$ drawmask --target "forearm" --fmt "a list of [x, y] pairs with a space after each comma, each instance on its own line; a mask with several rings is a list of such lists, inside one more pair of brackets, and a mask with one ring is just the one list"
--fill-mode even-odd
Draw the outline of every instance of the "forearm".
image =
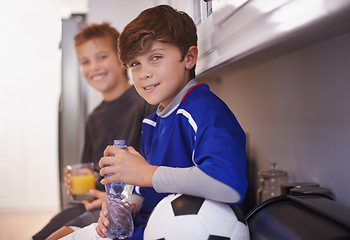
[[158, 192], [169, 193], [178, 193], [191, 195], [213, 200], [230, 203], [235, 203], [240, 200], [240, 196], [238, 192], [234, 189], [227, 185], [211, 177], [202, 171], [198, 167], [180, 168], [176, 168], [166, 167], [162, 166], [157, 169], [154, 174], [152, 180], [154, 189]]

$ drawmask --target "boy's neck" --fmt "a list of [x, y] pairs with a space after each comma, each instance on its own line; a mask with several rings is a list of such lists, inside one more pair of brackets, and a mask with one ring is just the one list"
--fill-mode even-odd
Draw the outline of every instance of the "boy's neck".
[[197, 83], [195, 79], [190, 80], [187, 84], [174, 99], [170, 102], [166, 108], [162, 108], [164, 107], [160, 104], [157, 109], [157, 115], [163, 117], [165, 117], [172, 113], [174, 109], [176, 109], [181, 102], [182, 99], [192, 87], [196, 85]]
[[116, 100], [118, 98], [126, 91], [131, 87], [131, 85], [126, 78], [125, 80], [121, 81], [120, 82], [117, 87], [113, 89], [114, 90], [106, 93], [104, 93], [102, 94], [104, 101], [109, 102]]

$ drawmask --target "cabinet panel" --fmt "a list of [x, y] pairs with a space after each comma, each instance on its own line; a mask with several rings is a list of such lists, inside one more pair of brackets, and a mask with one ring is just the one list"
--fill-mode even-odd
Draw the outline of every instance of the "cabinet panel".
[[221, 24], [233, 15], [239, 8], [245, 4], [249, 0], [215, 0], [217, 1], [208, 2], [207, 5], [212, 5], [213, 20], [213, 24], [214, 26], [218, 26]]
[[207, 2], [203, 1], [194, 0], [192, 1], [177, 1], [172, 5], [185, 11], [192, 17], [197, 25], [198, 33], [198, 38], [199, 56], [196, 70], [197, 76], [207, 71], [241, 59], [254, 54], [259, 53], [268, 49], [272, 53], [284, 52], [293, 49], [299, 49], [314, 43], [333, 36], [343, 34], [350, 31], [350, 25], [346, 23], [350, 22], [350, 1], [346, 0], [329, 1], [327, 0], [314, 0], [310, 1], [298, 0], [215, 0]]

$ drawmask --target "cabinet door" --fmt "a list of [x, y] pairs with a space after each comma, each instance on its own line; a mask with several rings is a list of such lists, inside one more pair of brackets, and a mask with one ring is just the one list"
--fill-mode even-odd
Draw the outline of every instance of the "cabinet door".
[[241, 6], [245, 4], [249, 0], [214, 0], [206, 3], [213, 6], [212, 7], [213, 17], [213, 24], [214, 26], [218, 26], [221, 24], [235, 13]]
[[[226, 60], [221, 57], [221, 53], [216, 50], [223, 44], [230, 44], [225, 41], [229, 38], [231, 32], [234, 31], [234, 27], [225, 25], [225, 22], [238, 12], [243, 5], [249, 1], [247, 0], [214, 0], [209, 2], [202, 1], [201, 7], [202, 11], [201, 22], [197, 25], [198, 33], [199, 41], [198, 39], [199, 53], [199, 57], [196, 71], [197, 75], [202, 73], [207, 70], [217, 66]], [[237, 26], [242, 26], [241, 24]]]
[[[199, 75], [210, 69], [219, 67], [257, 53], [259, 54], [268, 49], [268, 53], [265, 51], [267, 57], [274, 54], [282, 54], [293, 49], [298, 49], [340, 33], [349, 31], [349, 26], [348, 21], [350, 10], [350, 1], [334, 1], [320, 0], [316, 1], [294, 0], [277, 0], [273, 1], [267, 0], [208, 0], [204, 1], [195, 0], [187, 2], [188, 8], [190, 8], [198, 30], [198, 38], [199, 56], [196, 69], [196, 74]], [[201, 11], [197, 10], [201, 7]]]
[[190, 1], [182, 0], [172, 1], [171, 5], [176, 9], [183, 11], [189, 14], [192, 18], [197, 26], [198, 42], [199, 53], [196, 71], [197, 75], [221, 63], [219, 55], [215, 51], [218, 45], [222, 44], [227, 37], [225, 34], [227, 33], [227, 29], [223, 29], [222, 26], [225, 22], [228, 19], [238, 11], [240, 7], [244, 5], [249, 0], [211, 0], [213, 1], [195, 0]]

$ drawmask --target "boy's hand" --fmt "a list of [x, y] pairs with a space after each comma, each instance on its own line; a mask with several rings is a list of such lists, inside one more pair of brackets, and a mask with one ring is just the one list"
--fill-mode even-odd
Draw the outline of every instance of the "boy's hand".
[[63, 179], [65, 184], [64, 185], [67, 190], [67, 194], [70, 195], [71, 195], [70, 188], [71, 190], [71, 182], [69, 178], [69, 175], [71, 171], [70, 169], [64, 168], [63, 171], [64, 177]]
[[[127, 151], [114, 146], [109, 146], [105, 149], [104, 156], [106, 156], [100, 159], [99, 166], [101, 167], [100, 174], [102, 176], [109, 174], [113, 174], [111, 177], [105, 178], [101, 180], [101, 184], [105, 184], [113, 182], [121, 182], [133, 185], [144, 187], [152, 187], [152, 178], [154, 173], [158, 167], [149, 164], [133, 147], [128, 147]], [[111, 165], [106, 167], [105, 165]]]
[[[102, 205], [102, 209], [100, 212], [100, 216], [98, 220], [98, 224], [96, 228], [96, 231], [99, 236], [103, 238], [106, 238], [107, 228], [109, 224], [109, 222], [107, 218], [108, 212], [108, 202], [109, 201], [105, 200]], [[131, 204], [130, 207], [132, 212], [133, 212], [136, 206], [135, 204]]]
[[97, 199], [95, 199], [91, 201], [86, 200], [82, 201], [81, 201], [84, 205], [87, 211], [89, 211], [93, 209], [101, 207], [103, 202], [107, 199], [107, 195], [106, 192], [104, 192], [97, 190], [92, 189], [91, 191], [90, 189], [90, 194]]
[[[72, 170], [70, 169], [64, 168], [63, 170], [64, 178], [63, 176], [64, 185], [67, 190], [67, 195], [71, 195], [70, 188], [71, 190], [71, 181], [69, 177], [69, 176]], [[96, 172], [94, 172], [95, 178], [98, 177], [98, 173]], [[90, 194], [98, 198], [99, 198], [99, 196], [95, 196], [96, 195]], [[84, 201], [80, 201], [83, 203], [84, 203], [85, 206], [85, 204]], [[96, 194], [98, 194], [97, 192]]]
[[96, 228], [96, 231], [100, 237], [105, 238], [106, 238], [107, 228], [109, 224], [109, 222], [107, 218], [108, 212], [108, 204], [107, 200], [105, 200], [102, 205], [102, 209], [100, 212], [100, 216], [98, 220], [98, 224]]

